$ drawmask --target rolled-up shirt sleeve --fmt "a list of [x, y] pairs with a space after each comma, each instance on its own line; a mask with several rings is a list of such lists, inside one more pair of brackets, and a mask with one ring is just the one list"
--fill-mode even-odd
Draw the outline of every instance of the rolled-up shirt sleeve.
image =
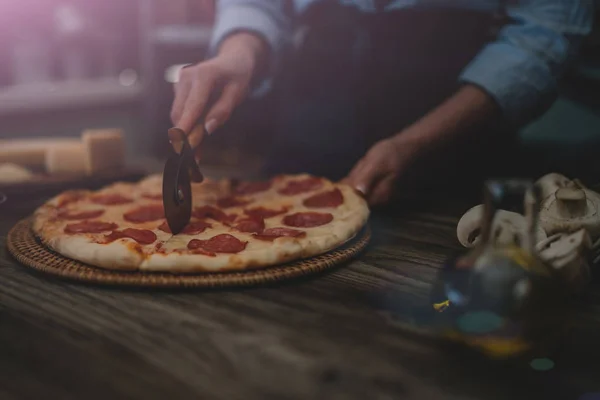
[[251, 95], [260, 95], [269, 89], [273, 76], [276, 72], [280, 63], [282, 55], [290, 41], [292, 25], [292, 3], [288, 0], [218, 0], [217, 4], [216, 21], [207, 57], [213, 57], [218, 51], [219, 46], [225, 38], [236, 32], [250, 32], [258, 35], [265, 40], [269, 47], [269, 67], [265, 76], [259, 77]]
[[487, 44], [475, 58], [463, 71], [460, 77], [460, 82], [473, 84], [481, 88], [494, 98], [502, 110], [508, 123], [516, 127], [526, 124], [548, 108], [556, 96], [558, 81], [575, 55], [583, 38], [591, 32], [593, 21], [593, 7], [592, 0], [523, 0], [520, 5], [508, 8], [508, 15], [513, 21], [501, 29], [496, 40]]

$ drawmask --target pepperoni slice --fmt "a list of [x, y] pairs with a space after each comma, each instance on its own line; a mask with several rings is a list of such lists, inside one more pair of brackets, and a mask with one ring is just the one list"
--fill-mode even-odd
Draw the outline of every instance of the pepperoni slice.
[[70, 193], [65, 193], [60, 200], [57, 206], [59, 208], [61, 208], [67, 205], [78, 201], [84, 198], [86, 193], [82, 192], [68, 192]]
[[270, 189], [272, 185], [272, 181], [258, 181], [254, 182], [243, 182], [237, 185], [234, 189], [234, 193], [240, 195], [247, 195], [254, 194], [266, 191]]
[[221, 222], [225, 223], [229, 223], [235, 220], [236, 215], [228, 215], [221, 210], [215, 207], [211, 206], [201, 206], [203, 207], [198, 207], [193, 210], [192, 214], [195, 218], [202, 219], [209, 218]]
[[123, 218], [128, 221], [134, 223], [143, 223], [147, 222], [154, 221], [164, 218], [164, 210], [162, 204], [158, 205], [142, 206], [127, 212], [123, 215]]
[[247, 209], [243, 212], [250, 217], [266, 219], [279, 215], [284, 214], [290, 209], [286, 207], [282, 207], [282, 208], [278, 210], [274, 209], [269, 209], [262, 207], [255, 207], [257, 208]]
[[102, 195], [96, 195], [91, 197], [91, 201], [96, 204], [107, 205], [117, 205], [126, 204], [132, 202], [132, 200], [119, 194], [104, 194]]
[[238, 253], [242, 251], [246, 248], [248, 242], [242, 242], [234, 236], [227, 234], [221, 234], [210, 238], [212, 239], [204, 240], [194, 239], [189, 242], [187, 246], [189, 250], [195, 250], [200, 249], [212, 253]]
[[58, 218], [62, 219], [71, 220], [80, 220], [96, 218], [100, 216], [104, 213], [104, 210], [91, 210], [87, 211], [79, 211], [81, 212], [73, 211], [62, 211], [58, 213]]
[[252, 235], [255, 238], [259, 240], [272, 241], [280, 237], [291, 237], [302, 238], [306, 236], [306, 232], [299, 230], [281, 227], [276, 228], [271, 228], [267, 229], [260, 233]]
[[242, 207], [249, 204], [253, 201], [247, 199], [239, 198], [231, 196], [231, 197], [222, 198], [217, 201], [217, 205], [222, 208]]
[[211, 228], [212, 226], [211, 224], [204, 221], [191, 221], [182, 231], [182, 233], [190, 235], [198, 234], [204, 232], [207, 228]]
[[264, 220], [261, 218], [249, 217], [238, 221], [235, 227], [238, 231], [248, 233], [259, 233], [263, 231], [265, 227]]
[[167, 222], [165, 221], [164, 220], [162, 224], [158, 226], [158, 229], [166, 233], [172, 233], [169, 227]]
[[307, 212], [300, 212], [288, 215], [283, 219], [283, 223], [288, 226], [297, 227], [306, 227], [304, 228], [320, 226], [327, 224], [333, 220], [333, 215], [329, 213]]
[[[198, 234], [204, 232], [206, 228], [212, 227], [212, 225], [204, 221], [192, 221], [180, 232], [184, 234], [193, 235]], [[165, 221], [157, 228], [162, 231], [168, 233], [172, 233], [169, 227], [167, 222]]]
[[109, 235], [105, 235], [106, 242], [112, 242], [119, 239], [124, 238], [130, 238], [141, 244], [147, 245], [155, 242], [157, 238], [154, 232], [144, 229], [139, 229], [127, 228], [121, 231], [112, 231]]
[[63, 231], [68, 234], [91, 233], [100, 233], [117, 229], [118, 225], [114, 223], [110, 223], [98, 221], [83, 221], [77, 223], [67, 224]]
[[311, 191], [315, 190], [319, 188], [323, 185], [323, 179], [316, 177], [310, 177], [300, 180], [292, 181], [288, 182], [286, 186], [277, 192], [283, 195], [294, 195]]
[[142, 196], [144, 198], [154, 200], [162, 200], [162, 193], [156, 194], [147, 193], [143, 193]]
[[303, 201], [304, 206], [311, 208], [334, 208], [339, 206], [343, 204], [344, 200], [343, 196], [338, 187], [333, 190], [316, 194], [308, 198]]

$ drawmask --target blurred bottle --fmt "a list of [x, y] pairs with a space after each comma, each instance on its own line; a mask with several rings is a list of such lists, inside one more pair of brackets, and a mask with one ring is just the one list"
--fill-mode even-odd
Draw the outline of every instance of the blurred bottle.
[[[529, 181], [488, 181], [485, 186], [485, 201], [481, 232], [481, 243], [475, 248], [460, 257], [450, 260], [439, 273], [433, 287], [432, 296], [434, 308], [440, 312], [440, 319], [447, 328], [447, 336], [479, 350], [488, 356], [498, 359], [508, 359], [543, 350], [547, 351], [554, 346], [568, 327], [568, 312], [570, 304], [570, 295], [567, 284], [547, 265], [539, 258], [535, 246], [535, 236], [540, 198], [538, 188]], [[528, 221], [528, 234], [524, 243], [501, 245], [494, 241], [494, 236], [500, 233], [491, 227], [496, 212], [511, 192], [525, 199], [525, 215]]]

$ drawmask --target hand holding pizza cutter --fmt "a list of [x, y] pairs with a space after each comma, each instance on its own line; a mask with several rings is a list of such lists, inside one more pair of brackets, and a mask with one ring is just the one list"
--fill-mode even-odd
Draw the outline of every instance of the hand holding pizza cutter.
[[192, 200], [191, 187], [191, 181], [198, 182], [203, 182], [203, 176], [194, 157], [194, 150], [198, 147], [203, 136], [203, 125], [199, 124], [190, 133], [190, 141], [184, 131], [178, 128], [173, 128], [169, 129], [168, 134], [169, 140], [172, 145], [174, 152], [167, 160], [163, 172], [163, 187], [162, 189], [164, 210], [168, 226], [173, 234], [177, 234], [182, 231], [189, 222], [191, 217]]

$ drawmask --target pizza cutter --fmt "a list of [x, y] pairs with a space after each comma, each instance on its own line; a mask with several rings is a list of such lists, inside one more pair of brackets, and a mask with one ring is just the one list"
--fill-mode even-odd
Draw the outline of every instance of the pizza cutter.
[[171, 128], [168, 132], [168, 136], [174, 152], [166, 161], [163, 173], [163, 187], [162, 189], [164, 210], [168, 226], [173, 234], [177, 234], [182, 231], [189, 222], [191, 217], [192, 203], [191, 182], [203, 182], [203, 176], [195, 160], [193, 150], [184, 131], [178, 128]]

